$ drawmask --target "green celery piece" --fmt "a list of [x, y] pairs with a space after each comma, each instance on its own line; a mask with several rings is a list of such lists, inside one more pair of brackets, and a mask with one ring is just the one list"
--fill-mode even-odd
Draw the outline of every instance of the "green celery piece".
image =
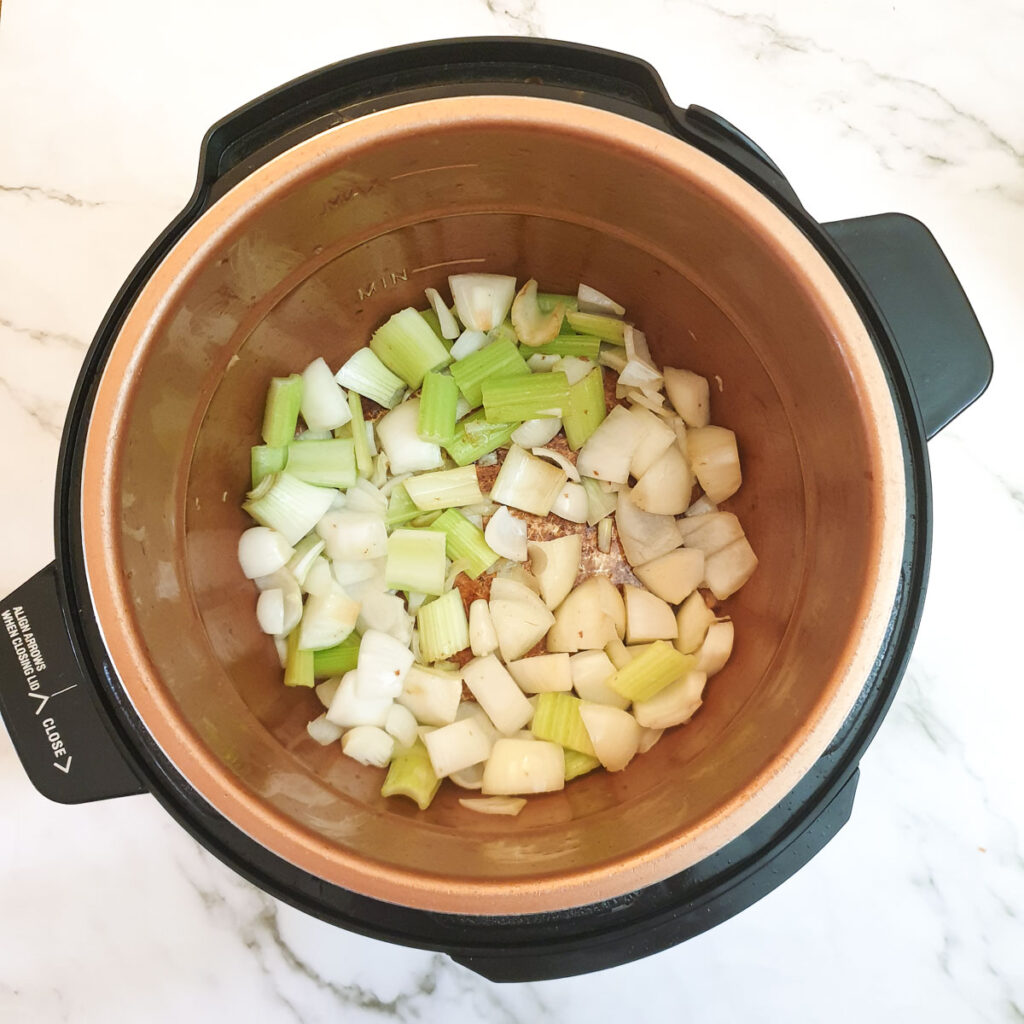
[[439, 789], [441, 782], [434, 773], [433, 767], [423, 740], [418, 737], [412, 747], [396, 756], [392, 761], [381, 789], [381, 795], [385, 797], [404, 796], [414, 801], [421, 811], [427, 809]]
[[444, 591], [446, 562], [446, 538], [429, 529], [412, 529], [403, 527], [393, 531], [388, 539], [385, 573], [385, 585], [388, 589], [414, 591], [438, 597]]
[[537, 301], [542, 313], [550, 313], [557, 305], [561, 304], [566, 312], [576, 312], [578, 309], [578, 297], [575, 295], [541, 292], [537, 291]]
[[385, 517], [385, 524], [389, 530], [395, 527], [400, 526], [422, 515], [422, 511], [410, 498], [403, 484], [399, 483], [393, 487]]
[[494, 377], [530, 376], [531, 372], [514, 343], [506, 339], [491, 342], [483, 348], [452, 364], [451, 373], [466, 401], [475, 408], [481, 404], [483, 382]]
[[288, 444], [286, 469], [292, 475], [311, 484], [345, 489], [355, 484], [357, 477], [353, 439], [330, 439], [328, 440], [298, 441]]
[[563, 427], [569, 447], [576, 452], [594, 432], [607, 415], [602, 368], [596, 367], [569, 389], [569, 399], [562, 417]]
[[456, 410], [458, 399], [458, 386], [452, 376], [435, 372], [428, 372], [423, 379], [418, 422], [418, 434], [423, 440], [442, 445], [447, 444], [454, 435], [456, 423]]
[[593, 336], [578, 334], [564, 334], [557, 337], [551, 341], [535, 347], [521, 345], [519, 349], [521, 355], [528, 359], [531, 355], [538, 354], [566, 356], [575, 356], [597, 360], [600, 353], [600, 339]]
[[606, 315], [575, 312], [571, 312], [566, 314], [566, 319], [576, 333], [592, 335], [604, 341], [619, 345], [624, 345], [624, 321]]
[[446, 660], [469, 646], [468, 622], [461, 594], [456, 588], [421, 606], [416, 615], [419, 634], [420, 658], [427, 663]]
[[482, 394], [486, 420], [493, 423], [498, 422], [503, 423], [548, 417], [561, 416], [569, 401], [569, 386], [565, 372], [556, 371], [544, 373], [533, 374], [527, 378], [502, 376], [489, 378], [482, 383]]
[[494, 565], [500, 557], [487, 544], [482, 530], [457, 509], [446, 509], [428, 528], [446, 533], [446, 556], [453, 561], [462, 561], [466, 567], [464, 571], [470, 578], [475, 579]]
[[587, 773], [600, 766], [600, 762], [596, 757], [578, 752], [564, 747], [565, 770], [564, 777], [568, 781]]
[[420, 310], [419, 314], [427, 323], [445, 349], [450, 352], [454, 340], [444, 338], [441, 332], [440, 322], [438, 317], [432, 307], [425, 310]]
[[313, 673], [316, 678], [325, 678], [342, 675], [355, 668], [357, 664], [360, 639], [359, 635], [354, 631], [336, 646], [313, 652]]
[[273, 447], [266, 445], [258, 445], [251, 448], [251, 489], [255, 489], [265, 477], [283, 470], [287, 461], [288, 453], [287, 446]]
[[359, 476], [367, 478], [371, 475], [373, 468], [371, 454], [365, 428], [365, 423], [360, 395], [351, 389], [348, 394], [348, 400], [352, 417], [351, 423], [352, 437], [357, 471]]
[[579, 711], [581, 700], [571, 694], [562, 692], [547, 692], [539, 695], [531, 725], [532, 734], [538, 739], [554, 742], [568, 749], [592, 756], [596, 753]]
[[336, 381], [345, 388], [352, 390], [386, 408], [393, 408], [401, 399], [405, 391], [405, 385], [402, 379], [388, 368], [369, 347], [363, 347], [356, 350], [350, 358], [344, 363], [335, 376]]
[[506, 340], [518, 345], [518, 337], [512, 324], [510, 319], [506, 318], [502, 323], [491, 329], [488, 335], [491, 341]]
[[480, 409], [466, 417], [458, 423], [452, 440], [444, 446], [449, 455], [457, 465], [462, 466], [475, 462], [483, 456], [510, 443], [512, 434], [520, 424], [518, 421], [509, 423], [488, 423], [485, 417], [484, 410]]
[[267, 393], [262, 430], [262, 438], [268, 447], [281, 447], [287, 444], [294, 438], [301, 404], [303, 387], [301, 374], [292, 374], [285, 378], [272, 377]]
[[419, 388], [427, 372], [447, 366], [451, 361], [451, 356], [420, 314], [410, 306], [394, 314], [372, 335], [369, 345], [370, 349], [385, 365], [411, 388]]
[[645, 650], [619, 669], [608, 681], [608, 685], [619, 694], [635, 702], [647, 700], [692, 669], [696, 664], [696, 655], [683, 655], [666, 641], [660, 640], [654, 642]]
[[284, 685], [291, 687], [299, 686], [308, 687], [313, 687], [315, 683], [314, 670], [314, 652], [299, 649], [298, 644], [300, 630], [297, 626], [289, 635], [286, 642], [286, 661], [284, 675]]

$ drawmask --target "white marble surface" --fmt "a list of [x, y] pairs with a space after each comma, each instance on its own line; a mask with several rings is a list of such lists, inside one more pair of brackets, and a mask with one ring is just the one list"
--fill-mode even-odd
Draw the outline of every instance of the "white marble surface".
[[4, 450], [0, 489], [0, 595], [50, 560], [52, 486], [63, 417], [83, 353], [107, 305], [138, 256], [191, 193], [198, 142], [209, 122], [291, 76], [340, 58], [398, 42], [465, 34], [525, 33], [580, 40], [633, 52], [656, 64], [677, 101], [709, 105], [749, 131], [785, 169], [808, 208], [821, 220], [894, 209], [918, 216], [935, 231], [961, 278], [995, 351], [996, 378], [986, 397], [931, 443], [936, 517], [931, 587], [915, 655], [895, 705], [866, 758], [852, 822], [807, 868], [761, 903], [702, 937], [641, 963], [575, 980], [497, 988], [440, 957], [357, 938], [305, 917], [255, 890], [200, 849], [146, 796], [70, 809], [48, 803], [31, 789], [4, 733], [0, 743], [0, 1021], [105, 1022], [250, 1019], [262, 1021], [577, 1021], [685, 1019], [692, 1022], [1024, 1021], [1024, 776], [1020, 574], [1024, 566], [1024, 483], [1019, 398], [1024, 379], [1024, 118], [1024, 6], [1020, 0], [838, 0], [637, 0], [614, 6], [593, 0], [399, 0], [358, 6], [317, 0], [185, 0], [159, 5], [127, 0], [6, 0], [0, 19], [0, 429]]

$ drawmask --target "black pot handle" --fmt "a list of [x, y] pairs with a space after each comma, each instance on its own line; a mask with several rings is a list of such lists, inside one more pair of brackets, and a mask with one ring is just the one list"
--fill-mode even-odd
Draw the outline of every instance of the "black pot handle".
[[779, 200], [800, 205], [781, 171], [754, 142], [719, 115], [696, 105], [683, 110], [673, 103], [657, 71], [643, 60], [613, 51], [570, 42], [517, 37], [478, 37], [430, 41], [377, 51], [329, 65], [276, 88], [223, 118], [207, 132], [200, 156], [199, 187], [212, 200], [276, 154], [319, 131], [370, 112], [439, 95], [479, 94], [483, 85], [489, 92], [547, 96], [600, 107], [661, 127], [714, 156]]
[[889, 213], [824, 224], [824, 227], [861, 278], [891, 330], [918, 401], [926, 436], [931, 438], [986, 391], [994, 367], [991, 352], [968, 299], [953, 270], [932, 234], [920, 221], [903, 214]]
[[64, 620], [55, 565], [49, 564], [0, 604], [0, 712], [29, 779], [44, 796], [61, 803], [74, 804], [145, 792], [144, 787], [115, 744], [92, 692], [93, 686], [77, 659]]

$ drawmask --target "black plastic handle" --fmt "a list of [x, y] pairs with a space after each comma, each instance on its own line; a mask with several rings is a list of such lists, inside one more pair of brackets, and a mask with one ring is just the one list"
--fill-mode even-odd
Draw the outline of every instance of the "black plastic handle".
[[918, 402], [926, 435], [930, 439], [985, 392], [993, 374], [993, 357], [970, 303], [953, 270], [931, 232], [920, 221], [903, 214], [889, 213], [823, 224], [860, 277], [892, 331]]
[[50, 563], [0, 604], [0, 711], [21, 761], [32, 783], [45, 796], [60, 803], [74, 804], [145, 792], [145, 788], [114, 744], [92, 692], [92, 684], [78, 662], [64, 621], [55, 565]]

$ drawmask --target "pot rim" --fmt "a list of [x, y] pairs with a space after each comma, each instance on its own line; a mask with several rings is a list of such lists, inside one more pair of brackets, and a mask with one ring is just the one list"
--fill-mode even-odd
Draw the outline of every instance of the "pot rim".
[[[246, 834], [281, 858], [328, 882], [377, 899], [426, 910], [481, 915], [538, 913], [592, 903], [637, 890], [692, 866], [737, 837], [780, 801], [823, 753], [853, 707], [883, 643], [897, 590], [904, 541], [905, 503], [903, 451], [892, 399], [883, 369], [865, 325], [842, 284], [806, 236], [776, 205], [723, 165], [680, 139], [618, 114], [556, 100], [533, 97], [477, 95], [434, 99], [369, 114], [320, 133], [275, 157], [225, 194], [181, 236], [142, 288], [116, 336], [97, 387], [85, 438], [81, 490], [94, 500], [83, 505], [81, 542], [97, 625], [124, 692], [157, 745], [198, 794]], [[258, 207], [270, 202], [335, 156], [423, 130], [431, 124], [536, 127], [607, 139], [673, 171], [699, 179], [713, 201], [730, 206], [767, 239], [786, 250], [834, 337], [843, 344], [857, 373], [882, 471], [873, 481], [880, 515], [873, 532], [871, 568], [877, 583], [852, 618], [861, 628], [852, 633], [828, 689], [813, 714], [751, 784], [694, 827], [614, 862], [508, 882], [473, 881], [397, 868], [348, 853], [279, 812], [244, 787], [178, 715], [133, 625], [118, 554], [118, 520], [102, 510], [112, 506], [95, 498], [118, 487], [115, 437], [136, 369], [191, 274], [217, 245]]]

